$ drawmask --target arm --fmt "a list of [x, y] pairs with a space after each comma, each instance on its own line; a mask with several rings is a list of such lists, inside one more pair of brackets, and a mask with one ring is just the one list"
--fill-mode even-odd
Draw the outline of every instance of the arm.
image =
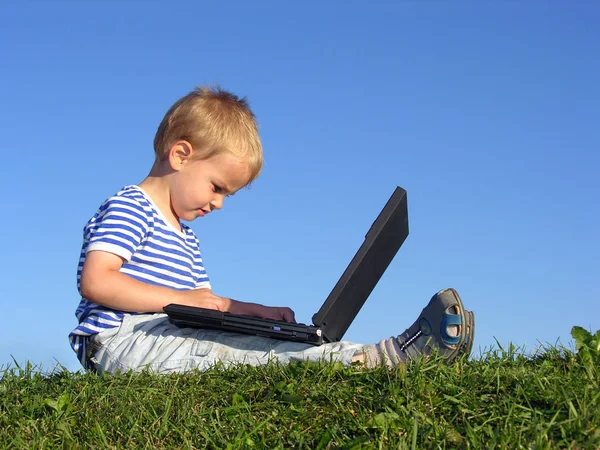
[[112, 253], [101, 251], [90, 251], [87, 255], [82, 271], [80, 284], [82, 295], [86, 298], [101, 305], [117, 310], [135, 312], [162, 312], [164, 306], [170, 303], [175, 303], [224, 311], [228, 305], [225, 299], [216, 296], [208, 289], [199, 289], [197, 295], [193, 296], [185, 295], [187, 292], [149, 284], [135, 279], [119, 271], [123, 262], [122, 258]]
[[90, 251], [87, 255], [82, 271], [80, 283], [82, 295], [86, 298], [98, 304], [117, 310], [135, 312], [163, 312], [163, 307], [171, 303], [179, 304], [241, 314], [284, 320], [291, 322], [295, 322], [293, 310], [287, 308], [269, 307], [253, 303], [246, 303], [215, 295], [210, 289], [198, 289], [183, 291], [174, 290], [166, 287], [156, 286], [137, 280], [118, 271], [123, 263], [122, 258], [112, 253], [101, 251]]

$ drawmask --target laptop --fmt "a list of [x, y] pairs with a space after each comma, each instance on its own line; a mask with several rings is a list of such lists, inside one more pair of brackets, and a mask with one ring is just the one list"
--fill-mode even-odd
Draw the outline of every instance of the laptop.
[[364, 241], [320, 308], [312, 317], [312, 324], [292, 323], [224, 312], [182, 305], [170, 304], [163, 308], [170, 321], [178, 326], [211, 329], [262, 336], [282, 340], [287, 340], [319, 345], [328, 342], [340, 341], [355, 318], [408, 235], [408, 217], [406, 191], [402, 187], [397, 187], [366, 234]]

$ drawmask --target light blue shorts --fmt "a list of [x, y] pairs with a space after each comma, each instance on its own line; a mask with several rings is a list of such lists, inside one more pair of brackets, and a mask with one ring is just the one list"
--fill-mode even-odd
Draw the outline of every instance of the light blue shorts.
[[126, 372], [131, 370], [137, 372], [147, 369], [156, 373], [181, 373], [194, 369], [205, 370], [220, 362], [227, 366], [238, 363], [254, 365], [262, 365], [274, 359], [284, 363], [296, 361], [338, 361], [345, 365], [349, 364], [356, 352], [372, 346], [347, 342], [328, 343], [319, 346], [289, 341], [283, 341], [263, 337], [211, 330], [178, 327], [170, 322], [165, 314], [145, 314], [135, 315], [125, 314], [121, 326], [105, 330], [92, 339], [90, 347], [90, 359], [95, 366], [97, 372]]

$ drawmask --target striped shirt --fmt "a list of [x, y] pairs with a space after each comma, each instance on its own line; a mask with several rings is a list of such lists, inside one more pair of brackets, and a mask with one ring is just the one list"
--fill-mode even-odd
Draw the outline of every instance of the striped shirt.
[[[180, 290], [203, 288], [210, 288], [210, 282], [203, 265], [198, 239], [190, 228], [182, 223], [180, 231], [169, 223], [163, 215], [141, 188], [132, 185], [123, 187], [119, 192], [105, 201], [85, 226], [83, 232], [83, 242], [77, 272], [77, 287], [81, 296], [80, 284], [82, 269], [88, 252], [94, 250], [110, 252], [123, 258], [124, 262], [120, 271], [135, 279], [154, 285]], [[75, 314], [80, 324], [69, 334], [69, 341], [79, 360], [86, 369], [90, 369], [86, 353], [88, 343], [92, 336], [106, 329], [119, 326], [125, 313], [96, 304], [82, 297]]]

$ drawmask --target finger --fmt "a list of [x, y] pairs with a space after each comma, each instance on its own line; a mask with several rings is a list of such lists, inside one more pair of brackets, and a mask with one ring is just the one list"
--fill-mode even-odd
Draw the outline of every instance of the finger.
[[290, 309], [291, 310], [286, 310], [284, 316], [284, 320], [288, 321], [286, 322], [296, 323], [295, 317], [295, 313]]

